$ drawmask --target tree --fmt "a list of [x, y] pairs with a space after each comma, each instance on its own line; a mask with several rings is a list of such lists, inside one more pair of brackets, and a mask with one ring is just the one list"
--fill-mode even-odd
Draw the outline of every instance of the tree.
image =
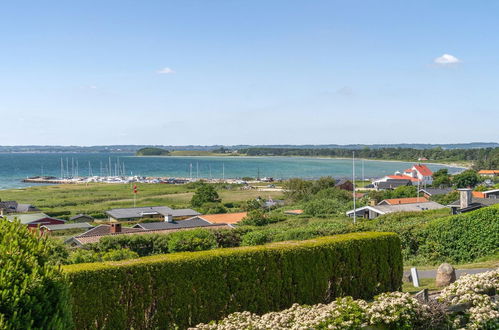
[[211, 185], [203, 183], [203, 184], [198, 187], [196, 191], [191, 200], [191, 205], [195, 207], [201, 207], [203, 204], [208, 203], [217, 203], [221, 201], [221, 200], [213, 185]]
[[453, 184], [458, 188], [462, 188], [473, 187], [477, 185], [481, 180], [477, 173], [473, 170], [467, 170], [463, 172], [454, 176], [452, 180]]
[[449, 172], [448, 174], [448, 169], [441, 169], [433, 173], [433, 186], [436, 187], [445, 187], [450, 186], [451, 182]]
[[18, 222], [5, 221], [0, 221], [0, 291], [1, 295], [0, 304], [0, 329], [65, 329], [72, 328], [71, 323], [69, 301], [69, 290], [63, 274], [50, 263], [52, 251], [50, 243], [47, 238], [41, 237], [36, 231], [31, 231]]

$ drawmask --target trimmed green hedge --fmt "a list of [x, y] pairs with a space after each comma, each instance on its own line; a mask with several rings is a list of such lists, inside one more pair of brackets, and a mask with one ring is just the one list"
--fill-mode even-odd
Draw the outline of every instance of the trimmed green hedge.
[[297, 242], [283, 242], [260, 246], [235, 248], [152, 256], [133, 260], [64, 266], [70, 280], [74, 322], [77, 329], [157, 329], [185, 328], [199, 323], [221, 318], [235, 311], [248, 311], [260, 313], [287, 308], [293, 303], [312, 304], [331, 301], [336, 297], [349, 295], [358, 298], [370, 298], [378, 293], [401, 289], [402, 259], [398, 235], [391, 233], [354, 233]]

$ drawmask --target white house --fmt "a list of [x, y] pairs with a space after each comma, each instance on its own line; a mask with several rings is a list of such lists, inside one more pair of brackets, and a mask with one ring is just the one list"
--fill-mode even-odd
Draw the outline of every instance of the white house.
[[410, 168], [405, 170], [402, 174], [407, 177], [419, 179], [421, 184], [426, 185], [431, 185], [433, 181], [433, 176], [432, 178], [433, 173], [426, 165], [416, 164]]

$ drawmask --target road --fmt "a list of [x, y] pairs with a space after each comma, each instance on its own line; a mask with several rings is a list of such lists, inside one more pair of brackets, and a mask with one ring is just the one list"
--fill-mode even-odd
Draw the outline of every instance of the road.
[[[475, 274], [493, 270], [492, 268], [476, 268], [474, 269], [456, 269], [456, 277], [458, 278], [463, 275], [468, 274]], [[419, 278], [435, 278], [436, 276], [436, 269], [432, 270], [419, 270], [418, 268], [418, 274]], [[406, 270], [405, 272], [404, 270], [404, 275], [408, 275], [410, 274], [410, 270]]]

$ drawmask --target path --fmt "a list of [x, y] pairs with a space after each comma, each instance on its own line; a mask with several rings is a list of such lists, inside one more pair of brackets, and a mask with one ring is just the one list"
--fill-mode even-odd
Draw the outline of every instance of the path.
[[[484, 272], [493, 270], [493, 268], [475, 268], [473, 269], [456, 269], [456, 277], [458, 278], [463, 275], [468, 274], [475, 274], [482, 273]], [[419, 270], [418, 268], [418, 274], [419, 278], [435, 278], [436, 276], [436, 270]], [[404, 270], [404, 275], [408, 275], [410, 274], [410, 270], [406, 270], [405, 272]]]

